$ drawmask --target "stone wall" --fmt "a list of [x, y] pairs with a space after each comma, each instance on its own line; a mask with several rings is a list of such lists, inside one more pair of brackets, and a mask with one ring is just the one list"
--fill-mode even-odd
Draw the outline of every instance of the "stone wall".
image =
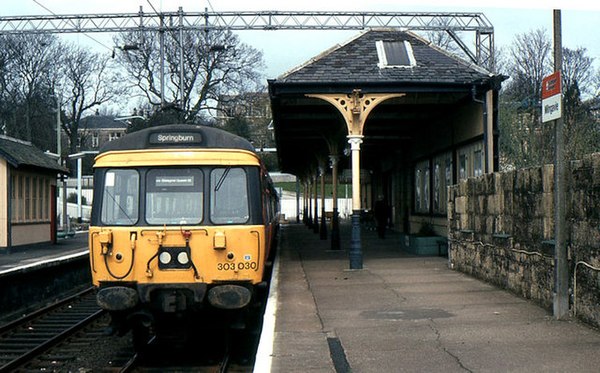
[[[501, 286], [535, 302], [551, 310], [553, 301], [554, 257], [554, 174], [552, 164], [541, 167], [485, 175], [463, 181], [449, 190], [448, 219], [449, 259], [450, 267]], [[567, 173], [567, 236], [570, 274], [571, 310], [578, 317], [594, 325], [600, 326], [600, 258], [600, 152], [570, 163]]]

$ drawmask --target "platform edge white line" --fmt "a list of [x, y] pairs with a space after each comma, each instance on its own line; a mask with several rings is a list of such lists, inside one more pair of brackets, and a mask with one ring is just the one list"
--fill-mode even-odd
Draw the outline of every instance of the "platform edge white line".
[[260, 373], [266, 373], [271, 372], [275, 335], [275, 328], [277, 308], [278, 298], [279, 257], [278, 254], [275, 259], [272, 275], [268, 299], [263, 318], [263, 324], [256, 356], [253, 372]]

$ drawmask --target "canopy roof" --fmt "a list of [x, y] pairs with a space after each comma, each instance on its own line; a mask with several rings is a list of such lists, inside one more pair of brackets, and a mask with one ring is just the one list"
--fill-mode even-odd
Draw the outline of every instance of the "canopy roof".
[[[307, 94], [339, 93], [348, 94], [357, 89], [364, 93], [406, 93], [404, 97], [391, 99], [381, 104], [372, 111], [365, 125], [362, 159], [365, 168], [376, 167], [380, 161], [381, 154], [409, 145], [418, 137], [434, 135], [426, 132], [432, 123], [443, 127], [444, 119], [458, 106], [473, 102], [489, 89], [499, 90], [500, 84], [504, 77], [495, 75], [480, 67], [458, 58], [411, 33], [386, 30], [370, 30], [342, 45], [334, 47], [299, 67], [269, 82], [269, 86], [278, 154], [282, 171], [302, 175], [309, 168], [314, 168], [314, 158], [327, 157], [332, 151], [340, 155], [346, 144], [346, 125], [340, 113], [332, 105], [315, 98], [308, 98]], [[407, 61], [408, 57], [410, 62], [400, 66], [393, 64]], [[399, 58], [397, 53], [408, 53]]]

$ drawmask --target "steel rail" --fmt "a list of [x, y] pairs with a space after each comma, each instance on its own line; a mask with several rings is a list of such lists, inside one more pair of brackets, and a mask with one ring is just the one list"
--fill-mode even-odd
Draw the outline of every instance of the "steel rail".
[[52, 304], [27, 314], [27, 315], [6, 323], [7, 324], [0, 325], [0, 334], [2, 334], [9, 330], [13, 329], [22, 324], [24, 324], [34, 319], [39, 317], [44, 314], [46, 314], [53, 310], [65, 305], [94, 291], [94, 287], [91, 287], [63, 299], [61, 299]]
[[[0, 366], [0, 372], [4, 372], [11, 371], [29, 361], [86, 326], [103, 315], [107, 311], [98, 309], [67, 328], [57, 332], [51, 337], [46, 339], [15, 358]], [[42, 317], [49, 312], [53, 311], [59, 307], [68, 304], [68, 301], [61, 301], [59, 305], [55, 304], [28, 315], [21, 319], [3, 326], [3, 333], [19, 327], [34, 319]], [[72, 302], [83, 293], [88, 293], [89, 289], [79, 294], [68, 298]]]

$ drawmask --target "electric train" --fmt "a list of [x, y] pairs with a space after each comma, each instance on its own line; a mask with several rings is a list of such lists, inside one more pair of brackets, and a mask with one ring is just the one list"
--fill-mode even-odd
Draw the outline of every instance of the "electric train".
[[97, 288], [97, 303], [111, 314], [113, 328], [122, 332], [133, 329], [135, 344], [142, 345], [152, 337], [170, 334], [178, 323], [184, 332], [191, 323], [208, 327], [243, 325], [260, 305], [268, 283], [266, 266], [272, 262], [279, 221], [279, 201], [276, 191], [264, 165], [248, 141], [225, 131], [207, 126], [189, 125], [164, 125], [135, 132], [104, 144], [94, 162], [94, 194], [89, 235], [90, 263], [93, 283]]

